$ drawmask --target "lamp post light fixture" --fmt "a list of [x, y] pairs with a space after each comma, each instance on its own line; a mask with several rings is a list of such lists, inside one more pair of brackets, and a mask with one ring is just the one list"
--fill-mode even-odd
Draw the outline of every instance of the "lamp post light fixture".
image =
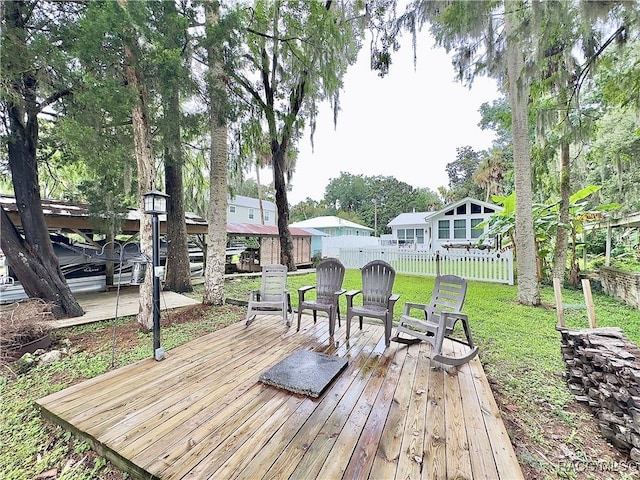
[[159, 252], [160, 248], [159, 241], [159, 221], [158, 216], [166, 213], [167, 198], [170, 196], [155, 190], [144, 194], [144, 213], [152, 215], [152, 255], [153, 277], [153, 348], [155, 360], [159, 361], [164, 358], [164, 350], [160, 347], [160, 278], [163, 274], [163, 269], [160, 265]]

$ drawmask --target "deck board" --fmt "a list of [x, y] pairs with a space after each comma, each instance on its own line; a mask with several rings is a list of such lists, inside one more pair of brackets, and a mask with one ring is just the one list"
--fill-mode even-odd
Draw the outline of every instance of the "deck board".
[[[285, 326], [279, 316], [262, 316], [247, 328], [242, 321], [166, 352], [166, 358], [159, 362], [148, 359], [114, 370], [38, 400], [43, 414], [93, 445], [96, 450], [136, 478], [182, 479], [187, 478], [263, 479], [288, 478], [374, 479], [439, 478], [524, 478], [478, 357], [462, 367], [445, 367], [429, 359], [430, 345], [423, 343], [409, 346], [393, 343], [385, 350], [383, 325], [366, 323], [361, 331], [355, 323], [350, 340], [346, 342], [344, 325], [337, 330], [335, 339], [329, 339], [328, 322], [321, 317], [315, 325], [309, 315], [304, 318], [300, 332]], [[300, 348], [348, 358], [349, 365], [317, 400], [262, 384], [258, 375]]]

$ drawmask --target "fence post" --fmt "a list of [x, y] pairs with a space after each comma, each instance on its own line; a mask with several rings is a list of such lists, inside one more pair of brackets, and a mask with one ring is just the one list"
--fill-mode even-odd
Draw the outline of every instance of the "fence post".
[[582, 284], [585, 300], [589, 322], [590, 328], [597, 328], [595, 312], [590, 284], [589, 279], [582, 279]]
[[553, 281], [554, 292], [555, 298], [557, 315], [558, 319], [558, 327], [565, 327], [563, 301], [562, 297], [560, 279], [554, 276]]

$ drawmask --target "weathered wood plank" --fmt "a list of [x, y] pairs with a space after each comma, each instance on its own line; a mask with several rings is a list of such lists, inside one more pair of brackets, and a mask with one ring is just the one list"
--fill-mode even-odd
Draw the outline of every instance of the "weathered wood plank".
[[[263, 456], [257, 455], [242, 473], [241, 478], [265, 478], [287, 478], [291, 477], [300, 460], [307, 454], [309, 447], [334, 412], [337, 406], [353, 387], [353, 383], [358, 380], [363, 371], [364, 362], [352, 360], [346, 370], [336, 381], [329, 391], [325, 393], [314, 411], [303, 424], [299, 425], [294, 437], [287, 442], [287, 446], [275, 455], [271, 467], [267, 469], [266, 467], [269, 462]], [[366, 329], [367, 335], [361, 335], [355, 341], [352, 336], [348, 345], [346, 341], [342, 343], [340, 349], [345, 349], [352, 359], [362, 358], [362, 351], [374, 341], [379, 341], [379, 333], [372, 329]], [[346, 399], [347, 403], [356, 400]], [[357, 399], [357, 394], [352, 396]], [[273, 445], [272, 449], [278, 447]]]
[[[463, 364], [457, 368], [457, 374], [462, 402], [462, 406], [464, 414], [466, 434], [468, 439], [471, 463], [474, 478], [499, 478], [494, 458], [492, 453], [490, 441], [484, 420], [481, 406], [476, 393], [471, 368], [469, 364]], [[462, 346], [455, 345], [456, 354], [461, 356], [464, 352]]]
[[445, 412], [447, 416], [446, 429], [446, 452], [447, 474], [447, 478], [466, 479], [471, 479], [472, 475], [470, 455], [466, 429], [465, 418], [458, 379], [458, 367], [446, 367], [444, 373]]
[[[427, 401], [426, 424], [428, 427], [425, 431], [423, 462], [421, 478], [427, 480], [445, 479], [447, 474], [446, 469], [446, 433], [445, 426], [447, 418], [446, 415], [444, 397], [444, 380], [442, 367], [435, 364], [431, 370], [427, 395]], [[398, 476], [396, 478], [403, 479], [408, 477]]]
[[424, 451], [424, 433], [429, 427], [426, 422], [426, 418], [431, 368], [431, 362], [429, 355], [431, 349], [429, 344], [422, 342], [418, 354], [414, 383], [411, 387], [411, 392], [399, 460], [397, 474], [398, 478], [419, 478], [422, 470]]
[[391, 360], [387, 367], [382, 364], [380, 368], [386, 369], [383, 385], [372, 407], [368, 418], [365, 424], [352, 456], [343, 475], [344, 479], [364, 478], [368, 477], [374, 462], [380, 441], [398, 383], [406, 355], [407, 349], [403, 348], [398, 352], [398, 345], [394, 344], [384, 353]]
[[368, 367], [372, 370], [372, 374], [365, 386], [360, 397], [349, 414], [321, 468], [315, 478], [344, 478], [345, 468], [352, 456], [365, 424], [386, 377], [386, 372], [392, 359], [384, 349], [384, 342], [379, 344], [379, 353], [371, 356], [369, 360], [370, 364]]
[[[423, 343], [409, 346], [394, 344], [385, 350], [383, 326], [365, 322], [362, 330], [355, 328], [346, 342], [344, 324], [330, 340], [326, 320], [314, 324], [308, 315], [300, 332], [284, 326], [279, 316], [264, 316], [247, 328], [242, 321], [167, 352], [167, 358], [160, 362], [150, 359], [110, 372], [39, 400], [44, 415], [91, 443], [95, 449], [136, 478], [239, 478], [243, 479], [304, 478], [432, 479], [443, 478], [522, 478], [522, 474], [478, 357], [461, 367], [445, 367], [429, 360], [430, 345]], [[318, 400], [260, 384], [259, 374], [299, 348], [349, 358], [349, 365]]]
[[[371, 350], [364, 349], [357, 366], [361, 369], [360, 373], [354, 378], [351, 386], [344, 396], [339, 400], [331, 414], [317, 435], [309, 445], [304, 455], [291, 474], [291, 478], [319, 478], [319, 473], [327, 459], [332, 456], [331, 461], [336, 463], [342, 460], [333, 456], [333, 449], [337, 438], [343, 430], [344, 426], [348, 423], [354, 410], [359, 402], [362, 395], [368, 385], [376, 364], [384, 349], [384, 339], [379, 337], [375, 349]], [[344, 456], [345, 452], [336, 451], [336, 456]], [[357, 330], [357, 335], [361, 335], [363, 331]], [[336, 478], [328, 475], [324, 478]]]
[[403, 435], [405, 430], [408, 408], [410, 401], [420, 349], [419, 343], [401, 348], [407, 351], [401, 373], [387, 420], [378, 447], [372, 469], [377, 478], [394, 478], [399, 461]]
[[[193, 367], [193, 362], [181, 361], [177, 358], [168, 357], [164, 360], [166, 368], [149, 368], [145, 371], [132, 371], [124, 378], [112, 379], [103, 385], [110, 386], [92, 395], [85, 391], [77, 392], [74, 401], [67, 401], [64, 413], [75, 423], [81, 424], [85, 421], [89, 422], [87, 426], [100, 426], [103, 422], [106, 429], [113, 420], [112, 412], [127, 405], [126, 409], [135, 410], [143, 407], [149, 398], [153, 399], [162, 398], [164, 392], [176, 388], [183, 392], [191, 384], [201, 381], [207, 372]], [[216, 371], [227, 366], [232, 367], [243, 364], [247, 358], [252, 358], [254, 350], [261, 350], [261, 346], [252, 346], [247, 343], [223, 349], [222, 356], [212, 349], [192, 350], [197, 364], [215, 366], [211, 369]]]
[[[257, 383], [259, 374], [279, 361], [294, 349], [297, 344], [293, 343], [289, 348], [282, 350], [273, 350], [271, 354], [265, 350], [259, 363], [257, 358], [248, 365], [247, 377], [239, 376], [233, 372], [233, 379], [223, 377], [228, 384], [224, 390], [225, 395], [213, 394], [213, 398], [218, 400], [199, 404], [200, 410], [189, 408], [190, 415], [179, 415], [173, 423], [169, 431], [172, 437], [178, 439], [178, 444], [170, 444], [180, 450], [179, 439], [186, 437], [197, 440], [201, 425], [206, 424], [211, 425], [212, 420], [227, 415], [234, 415], [244, 400], [244, 394], [257, 386], [262, 386]], [[154, 458], [160, 459], [165, 457], [165, 451], [167, 447], [167, 440], [162, 440], [156, 450], [147, 448], [145, 452], [138, 456], [143, 464], [153, 464]], [[142, 438], [128, 447], [124, 447], [124, 452], [132, 448], [131, 455], [135, 452], [135, 448], [145, 447], [146, 439]], [[328, 335], [328, 328], [319, 328]], [[245, 380], [246, 384], [238, 382]]]
[[491, 444], [493, 455], [499, 475], [500, 479], [507, 480], [517, 480], [523, 478], [523, 474], [512, 446], [494, 397], [485, 374], [477, 357], [468, 362], [474, 379], [476, 391], [486, 427]]

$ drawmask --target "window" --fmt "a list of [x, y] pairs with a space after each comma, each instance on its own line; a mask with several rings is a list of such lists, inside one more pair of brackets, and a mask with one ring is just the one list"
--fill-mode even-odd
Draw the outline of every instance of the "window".
[[454, 215], [454, 210], [450, 210], [444, 213], [445, 216], [450, 216]]
[[264, 216], [265, 222], [270, 220], [270, 215], [269, 211], [264, 210], [266, 211], [264, 211]]
[[236, 206], [234, 205], [229, 205], [229, 213], [235, 214], [236, 212]]
[[483, 228], [477, 229], [475, 227], [484, 221], [480, 218], [475, 218], [477, 219], [471, 219], [471, 238], [476, 239], [480, 237], [483, 234], [484, 230]]
[[489, 207], [485, 207], [485, 210], [484, 208], [485, 213], [494, 213], [495, 211], [494, 209]]
[[466, 219], [457, 219], [455, 220], [454, 221], [454, 238], [457, 239], [465, 239], [466, 237]]
[[248, 218], [252, 220], [253, 219], [254, 219], [255, 214], [254, 209], [250, 208], [248, 210]]
[[470, 210], [471, 210], [470, 213], [473, 214], [478, 214], [482, 213], [482, 208], [480, 205], [473, 203], [471, 203]]
[[450, 224], [449, 220], [439, 220], [438, 223], [438, 239], [449, 239], [450, 237]]
[[406, 232], [406, 242], [409, 243], [413, 243], [414, 241], [414, 229], [407, 229]]
[[424, 244], [424, 229], [417, 229], [415, 230], [416, 238], [416, 243], [419, 244]]
[[456, 212], [458, 215], [462, 215], [466, 214], [466, 203], [461, 205], [460, 205], [456, 208]]

